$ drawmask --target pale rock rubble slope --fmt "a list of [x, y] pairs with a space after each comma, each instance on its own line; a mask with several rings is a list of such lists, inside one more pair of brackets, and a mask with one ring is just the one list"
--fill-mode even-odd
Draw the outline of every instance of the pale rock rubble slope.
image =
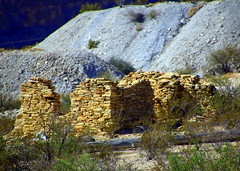
[[[99, 11], [87, 12], [79, 15], [64, 25], [38, 45], [37, 47], [50, 51], [60, 51], [65, 54], [68, 50], [75, 53], [85, 50], [96, 55], [101, 59], [108, 60], [112, 57], [120, 58], [133, 64], [135, 68], [145, 70], [172, 71], [180, 68], [184, 68], [187, 65], [197, 70], [198, 74], [202, 72], [202, 68], [207, 64], [207, 58], [210, 52], [228, 45], [239, 43], [240, 29], [240, 0], [227, 0], [225, 1], [214, 1], [210, 3], [200, 3], [204, 6], [197, 11], [193, 17], [188, 17], [188, 13], [191, 7], [197, 7], [197, 4], [187, 3], [175, 3], [171, 2], [158, 4], [151, 7], [139, 6], [125, 6], [122, 8], [117, 7]], [[131, 16], [132, 12], [144, 14], [146, 20], [142, 23], [134, 22]], [[90, 39], [100, 42], [97, 48], [89, 49], [87, 47]], [[156, 18], [150, 18], [149, 13], [154, 10], [157, 14]], [[135, 27], [142, 27], [142, 31], [137, 31]]]

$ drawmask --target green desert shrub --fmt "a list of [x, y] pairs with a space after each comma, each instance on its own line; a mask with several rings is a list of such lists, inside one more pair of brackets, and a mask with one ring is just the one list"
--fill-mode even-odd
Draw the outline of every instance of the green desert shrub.
[[168, 156], [169, 167], [170, 166], [169, 170], [184, 171], [200, 171], [204, 170], [209, 171], [216, 171], [216, 170], [220, 171], [229, 170], [236, 171], [240, 169], [240, 154], [239, 150], [233, 147], [229, 146], [219, 146], [221, 147], [216, 147], [212, 150], [207, 149], [203, 150], [199, 149], [192, 149], [189, 151], [182, 152], [182, 154], [173, 153]]
[[5, 95], [0, 94], [0, 112], [8, 110], [19, 109], [21, 105], [20, 101], [18, 99], [14, 99], [13, 97]]
[[81, 6], [80, 13], [83, 13], [87, 11], [101, 10], [102, 9], [100, 4], [98, 3], [91, 4], [87, 3], [85, 4], [84, 4]]
[[37, 158], [38, 158], [39, 153], [38, 149], [32, 148], [34, 147], [30, 145], [29, 142], [22, 139], [17, 139], [19, 138], [14, 139], [11, 139], [11, 140], [7, 142], [3, 137], [0, 137], [0, 168], [3, 170], [31, 170], [32, 165]]
[[69, 94], [61, 94], [61, 99], [60, 97], [61, 103], [61, 113], [65, 114], [69, 112], [70, 112], [70, 111], [71, 100]]
[[174, 71], [175, 72], [179, 74], [194, 74], [196, 72], [195, 69], [194, 69], [189, 65], [184, 66], [186, 67], [180, 68]]
[[211, 53], [209, 57], [209, 61], [210, 67], [209, 74], [215, 75], [218, 74], [232, 73], [235, 70], [239, 70], [240, 66], [240, 49], [235, 46], [227, 46], [222, 49], [217, 50]]
[[49, 115], [47, 119], [42, 118], [42, 123], [40, 124], [41, 130], [36, 136], [23, 138], [16, 137], [12, 137], [6, 140], [0, 135], [0, 168], [4, 170], [39, 170], [39, 169], [48, 171], [49, 170], [90, 170], [88, 171], [97, 170], [121, 170], [121, 168], [125, 168], [128, 170], [135, 170], [127, 164], [120, 165], [117, 163], [119, 152], [113, 152], [112, 148], [105, 144], [90, 144], [86, 142], [93, 141], [91, 137], [84, 135], [80, 137], [76, 137], [72, 135], [72, 123], [69, 123], [65, 118], [55, 115], [50, 117]]
[[149, 160], [159, 157], [161, 154], [165, 154], [167, 148], [169, 148], [172, 144], [173, 140], [172, 133], [173, 133], [171, 129], [169, 129], [167, 125], [163, 123], [156, 123], [152, 125], [150, 125], [149, 130], [145, 131], [141, 138], [141, 148], [144, 152], [144, 153]]
[[15, 118], [11, 118], [6, 116], [1, 116], [0, 114], [0, 136], [8, 134], [12, 129], [13, 131], [15, 120]]
[[148, 15], [151, 19], [153, 19], [157, 17], [157, 12], [155, 10], [151, 10]]
[[81, 155], [77, 156], [79, 157], [74, 156], [74, 158], [68, 157], [64, 159], [58, 159], [56, 163], [53, 167], [53, 170], [60, 171], [70, 170], [87, 171], [99, 171], [100, 169], [97, 163], [97, 161], [92, 158], [91, 158], [90, 154], [85, 151], [83, 151]]
[[222, 76], [218, 76], [220, 77], [215, 77], [209, 78], [209, 82], [210, 81], [216, 86], [218, 91], [216, 93], [211, 99], [210, 101], [210, 105], [213, 106], [214, 109], [217, 115], [218, 116], [213, 119], [215, 119], [217, 123], [221, 125], [227, 129], [239, 129], [240, 127], [240, 85], [234, 84], [234, 82], [229, 80], [229, 78]]
[[124, 74], [126, 74], [126, 75], [130, 73], [130, 72], [134, 72], [135, 70], [135, 68], [129, 63], [120, 59], [115, 58], [111, 58], [109, 61], [109, 63], [115, 67]]
[[110, 71], [106, 71], [98, 75], [98, 78], [103, 78], [108, 79], [112, 81], [116, 81], [119, 82], [120, 81], [120, 77], [117, 77], [113, 75]]
[[95, 41], [91, 39], [90, 39], [88, 43], [88, 49], [98, 48], [97, 47], [100, 42], [99, 41]]

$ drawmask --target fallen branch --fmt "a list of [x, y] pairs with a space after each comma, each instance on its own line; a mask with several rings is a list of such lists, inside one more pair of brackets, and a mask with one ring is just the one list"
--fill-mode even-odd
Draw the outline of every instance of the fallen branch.
[[[207, 133], [199, 133], [191, 135], [192, 136], [186, 135], [175, 135], [173, 138], [173, 144], [176, 145], [186, 145], [190, 144], [207, 143], [226, 142], [240, 141], [240, 130], [225, 130], [227, 131], [222, 131]], [[109, 145], [116, 149], [133, 148], [139, 147], [141, 144], [141, 138], [134, 138], [132, 139], [118, 139], [103, 141], [90, 142], [88, 143], [93, 145], [96, 144], [104, 144]]]

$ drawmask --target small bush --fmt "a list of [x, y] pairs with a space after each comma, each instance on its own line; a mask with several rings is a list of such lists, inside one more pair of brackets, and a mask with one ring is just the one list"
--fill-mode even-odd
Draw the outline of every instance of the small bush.
[[6, 95], [1, 95], [0, 93], [0, 112], [8, 110], [19, 109], [21, 105], [20, 101], [17, 99], [12, 98], [11, 96], [7, 97]]
[[183, 154], [179, 154], [173, 153], [168, 156], [169, 166], [170, 166], [170, 170], [185, 171], [199, 171], [206, 170], [210, 171], [223, 170], [231, 170], [236, 171], [240, 169], [240, 156], [239, 158], [240, 153], [238, 150], [230, 146], [224, 147], [220, 146], [222, 147], [216, 147], [212, 150], [205, 150], [193, 149], [187, 152], [183, 152]]
[[8, 134], [12, 129], [13, 131], [15, 120], [15, 119], [7, 117], [8, 116], [1, 116], [0, 114], [0, 136]]
[[98, 171], [100, 170], [96, 160], [92, 159], [90, 155], [90, 154], [85, 151], [83, 151], [83, 152], [79, 157], [75, 158], [75, 157], [73, 158], [69, 157], [64, 159], [60, 159], [58, 160], [56, 165], [53, 168], [53, 170], [59, 171], [72, 170], [89, 171]]
[[128, 11], [128, 12], [132, 19], [132, 21], [142, 23], [145, 21], [145, 15], [144, 14], [140, 12], [136, 12], [132, 10]]
[[156, 123], [150, 127], [149, 130], [144, 133], [141, 138], [141, 147], [145, 154], [149, 160], [159, 157], [160, 154], [165, 154], [166, 149], [170, 147], [172, 145], [173, 139], [171, 130], [166, 127], [169, 127], [165, 124]]
[[90, 39], [88, 43], [88, 49], [98, 48], [97, 47], [100, 42], [99, 41], [95, 41], [91, 39]]
[[209, 72], [209, 74], [215, 75], [218, 74], [232, 73], [234, 70], [238, 70], [240, 67], [240, 49], [237, 48], [237, 46], [227, 46], [222, 49], [215, 51], [211, 53], [209, 59], [209, 63], [211, 68]]
[[31, 170], [32, 165], [36, 159], [37, 159], [39, 154], [40, 154], [38, 150], [33, 148], [34, 147], [30, 145], [28, 141], [24, 141], [23, 139], [13, 139], [7, 143], [5, 139], [2, 137], [0, 137], [0, 168], [3, 170]]
[[135, 70], [135, 69], [131, 64], [120, 59], [112, 58], [109, 60], [109, 63], [115, 67], [124, 74], [126, 74], [126, 75], [130, 73], [130, 72], [134, 72]]
[[239, 129], [240, 127], [240, 85], [234, 85], [234, 83], [227, 78], [222, 76], [220, 77], [215, 77], [209, 78], [209, 82], [210, 81], [217, 87], [218, 91], [210, 101], [210, 105], [214, 108], [217, 115], [218, 116], [214, 118], [216, 122], [222, 126], [227, 129]]
[[194, 69], [190, 66], [184, 66], [186, 67], [175, 70], [176, 73], [181, 74], [192, 74], [196, 72], [195, 69]]
[[98, 75], [98, 78], [103, 78], [108, 79], [112, 81], [118, 81], [116, 82], [120, 81], [120, 77], [115, 77], [111, 72], [107, 71], [105, 72], [104, 72]]
[[82, 5], [80, 11], [80, 13], [83, 13], [87, 11], [101, 10], [102, 9], [100, 4], [97, 3], [93, 4], [85, 3], [87, 4]]
[[154, 10], [151, 10], [149, 13], [149, 17], [152, 19], [156, 18], [157, 14], [158, 13]]
[[69, 94], [62, 94], [61, 97], [61, 113], [65, 114], [69, 112], [70, 112], [71, 99], [70, 98]]

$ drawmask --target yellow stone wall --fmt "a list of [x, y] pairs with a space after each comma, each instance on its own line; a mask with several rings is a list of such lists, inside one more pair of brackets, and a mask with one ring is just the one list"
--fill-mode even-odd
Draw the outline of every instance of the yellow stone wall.
[[49, 80], [38, 78], [30, 78], [29, 82], [21, 84], [20, 89], [21, 93], [19, 97], [21, 104], [20, 112], [19, 113], [16, 117], [15, 125], [14, 129], [11, 133], [11, 135], [21, 135], [25, 137], [29, 136], [34, 135], [39, 131], [43, 129], [43, 123], [47, 120], [53, 115], [58, 115], [60, 112], [60, 95], [54, 92], [55, 88], [51, 85], [51, 81]]
[[[133, 72], [126, 76], [118, 83], [103, 78], [93, 79], [87, 79], [79, 84], [74, 91], [70, 94], [71, 102], [70, 113], [63, 115], [74, 127], [73, 134], [77, 136], [81, 135], [86, 132], [101, 135], [110, 134], [121, 128], [128, 128], [134, 126], [134, 124], [146, 121], [147, 119], [160, 121], [169, 117], [167, 112], [161, 112], [169, 110], [173, 102], [184, 100], [188, 100], [192, 102], [191, 104], [198, 104], [204, 108], [208, 108], [208, 103], [209, 99], [214, 93], [215, 89], [213, 85], [202, 82], [199, 76], [185, 75], [180, 75], [172, 73], [148, 72], [138, 72]], [[20, 100], [22, 104], [21, 108], [16, 120], [15, 127], [11, 134], [20, 134], [26, 136], [37, 133], [41, 128], [40, 124], [44, 118], [48, 118], [48, 116], [60, 114], [60, 96], [54, 92], [54, 88], [49, 80], [33, 78], [29, 82], [21, 85], [21, 91]]]
[[75, 125], [74, 134], [78, 136], [84, 132], [88, 131], [91, 133], [99, 134], [107, 132], [111, 132], [113, 130], [118, 129], [120, 116], [121, 104], [119, 98], [120, 95], [117, 88], [116, 83], [107, 79], [101, 78], [96, 79], [89, 79], [79, 84], [76, 88], [70, 95], [71, 101], [70, 113], [66, 114], [68, 119]]

